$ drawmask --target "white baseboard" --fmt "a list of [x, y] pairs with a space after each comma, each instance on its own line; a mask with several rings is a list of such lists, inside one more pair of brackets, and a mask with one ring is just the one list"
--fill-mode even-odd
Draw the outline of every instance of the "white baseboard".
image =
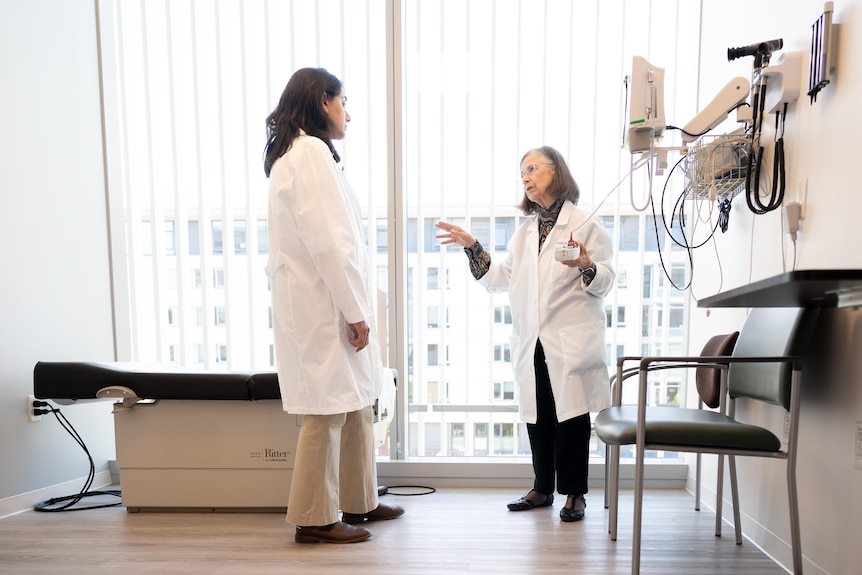
[[[54, 498], [77, 494], [86, 482], [87, 477], [82, 478], [6, 498], [0, 500], [0, 519], [19, 513], [30, 510], [38, 503]], [[94, 474], [93, 489], [98, 489], [112, 484], [110, 472], [107, 470]]]
[[[479, 463], [474, 460], [453, 458], [438, 459], [428, 458], [409, 461], [378, 461], [378, 483], [386, 485], [406, 484], [439, 487], [505, 487], [520, 488], [530, 485], [535, 477], [529, 460], [497, 459], [486, 459]], [[656, 489], [685, 489], [687, 466], [685, 462], [675, 460], [666, 462], [651, 462], [645, 465], [645, 487]], [[589, 472], [589, 486], [595, 488], [604, 487], [604, 460], [590, 461]], [[633, 486], [634, 466], [631, 462], [625, 461], [620, 464], [620, 488], [629, 488]]]

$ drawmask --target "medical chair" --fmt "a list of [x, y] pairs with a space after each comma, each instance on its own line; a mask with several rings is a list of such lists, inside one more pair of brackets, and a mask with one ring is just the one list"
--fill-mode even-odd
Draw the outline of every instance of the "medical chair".
[[[597, 436], [617, 451], [621, 445], [635, 445], [635, 484], [632, 553], [632, 574], [639, 574], [642, 520], [644, 463], [645, 450], [656, 450], [728, 455], [736, 542], [742, 543], [735, 456], [767, 457], [785, 460], [787, 481], [793, 572], [802, 574], [802, 560], [795, 470], [801, 393], [802, 355], [818, 316], [819, 309], [777, 308], [753, 308], [740, 333], [731, 356], [645, 357], [640, 360], [638, 405], [620, 405], [621, 391], [614, 394], [614, 404], [597, 415], [595, 425]], [[647, 407], [648, 372], [670, 364], [677, 366], [687, 364], [694, 369], [705, 364], [726, 374], [726, 397], [720, 394], [720, 412], [702, 409], [670, 407]], [[782, 449], [781, 439], [768, 429], [736, 420], [736, 403], [741, 399], [780, 406], [789, 414], [786, 448]], [[616, 540], [617, 530], [619, 456], [611, 458], [612, 495], [610, 499], [611, 540]], [[722, 490], [719, 483], [716, 496], [721, 500]], [[721, 515], [717, 513], [718, 536]], [[727, 401], [726, 416], [721, 403]]]
[[[672, 363], [654, 364], [649, 367], [649, 371], [695, 367], [695, 380], [698, 397], [698, 409], [703, 409], [705, 405], [710, 408], [719, 408], [722, 395], [723, 372], [727, 367], [727, 363], [718, 362], [717, 367], [708, 364]], [[612, 480], [612, 458], [619, 462], [620, 446], [605, 444], [605, 473], [604, 477], [605, 493], [605, 508], [610, 508], [610, 499], [617, 496], [619, 485], [619, 467], [614, 468], [617, 476]], [[614, 405], [621, 405], [622, 382], [639, 372], [639, 367], [624, 368], [625, 364], [632, 361], [640, 362], [643, 356], [627, 356], [618, 358], [617, 371], [611, 378], [611, 394]], [[731, 333], [712, 336], [702, 348], [700, 356], [727, 356], [731, 354], [740, 332], [736, 331]], [[695, 492], [695, 510], [700, 510], [701, 488], [701, 453], [696, 455]], [[722, 500], [718, 494], [716, 504], [716, 534], [720, 536], [720, 527]], [[723, 478], [723, 456], [719, 455], [718, 462], [718, 491], [720, 494]], [[608, 528], [615, 533], [615, 516]]]

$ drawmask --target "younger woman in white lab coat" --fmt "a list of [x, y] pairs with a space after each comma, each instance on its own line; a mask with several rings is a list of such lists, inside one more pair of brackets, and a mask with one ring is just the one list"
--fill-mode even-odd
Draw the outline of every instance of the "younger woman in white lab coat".
[[[513, 366], [520, 393], [519, 414], [527, 424], [535, 478], [533, 488], [520, 498], [507, 504], [510, 510], [519, 511], [552, 505], [555, 491], [568, 497], [559, 515], [563, 522], [583, 520], [586, 501], [591, 426], [589, 412], [603, 409], [610, 404], [608, 370], [605, 361], [605, 324], [604, 296], [609, 293], [615, 280], [612, 239], [598, 220], [576, 206], [580, 192], [561, 153], [547, 146], [526, 152], [520, 166], [524, 195], [520, 208], [525, 215], [535, 215], [516, 230], [501, 261], [492, 263], [490, 255], [466, 230], [446, 222], [437, 222], [442, 245], [454, 243], [465, 248], [474, 277], [490, 292], [509, 291], [513, 329], [511, 348]], [[557, 261], [554, 250], [568, 247], [570, 240], [581, 252], [571, 261]]]
[[268, 236], [269, 261], [265, 270], [271, 281], [273, 326], [278, 375], [284, 410], [305, 415], [300, 432], [285, 520], [296, 525], [295, 542], [353, 543], [367, 539], [371, 532], [355, 523], [396, 518], [405, 512], [401, 507], [378, 504], [372, 409], [390, 372], [381, 366], [379, 345], [373, 326], [372, 301], [366, 278], [366, 245], [363, 237], [359, 204], [342, 171], [332, 140], [344, 139], [350, 117], [345, 109], [346, 99], [340, 80], [322, 68], [303, 68], [292, 75], [274, 112], [267, 119], [267, 141], [264, 168], [269, 179]]

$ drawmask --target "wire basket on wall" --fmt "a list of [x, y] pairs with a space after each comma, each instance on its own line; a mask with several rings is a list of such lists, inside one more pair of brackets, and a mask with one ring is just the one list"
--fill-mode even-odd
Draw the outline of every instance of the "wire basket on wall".
[[695, 199], [708, 198], [720, 201], [733, 198], [744, 190], [748, 166], [749, 140], [740, 133], [726, 135], [700, 138], [688, 151], [686, 163], [686, 199]]

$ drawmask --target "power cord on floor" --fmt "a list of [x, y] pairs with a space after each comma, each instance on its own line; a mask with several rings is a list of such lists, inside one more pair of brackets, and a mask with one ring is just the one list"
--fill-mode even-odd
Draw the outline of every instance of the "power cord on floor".
[[[384, 495], [384, 494], [400, 496], [415, 496], [432, 494], [436, 492], [435, 488], [426, 486], [406, 485], [401, 485], [397, 486], [378, 486], [378, 495]], [[395, 489], [420, 489], [425, 491], [410, 493], [399, 493], [392, 491]]]
[[97, 496], [106, 496], [121, 497], [121, 491], [117, 490], [99, 491], [90, 491], [95, 475], [95, 464], [82, 438], [71, 424], [58, 408], [52, 406], [46, 401], [35, 400], [33, 403], [34, 415], [43, 415], [52, 413], [60, 424], [72, 437], [85, 452], [89, 460], [90, 468], [88, 476], [84, 486], [78, 494], [54, 498], [38, 503], [34, 507], [34, 511], [49, 512], [71, 511], [101, 508], [122, 505], [122, 500], [114, 503], [99, 504], [80, 507], [75, 507], [83, 498]]

